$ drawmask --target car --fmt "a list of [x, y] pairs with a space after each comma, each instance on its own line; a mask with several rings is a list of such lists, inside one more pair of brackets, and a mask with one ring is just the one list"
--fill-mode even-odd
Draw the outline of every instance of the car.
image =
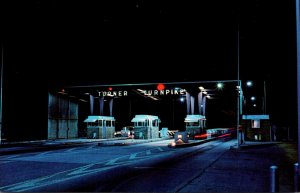
[[121, 132], [121, 136], [124, 137], [134, 138], [134, 127], [132, 126], [126, 126], [122, 128]]
[[117, 131], [114, 133], [114, 137], [122, 137], [122, 135], [121, 131]]

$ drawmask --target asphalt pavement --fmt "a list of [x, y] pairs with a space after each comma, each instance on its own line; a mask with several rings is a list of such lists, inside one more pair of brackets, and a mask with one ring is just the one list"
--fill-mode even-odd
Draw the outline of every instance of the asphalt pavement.
[[[292, 142], [246, 142], [238, 147], [234, 142], [231, 148], [226, 151], [214, 162], [208, 167], [192, 178], [187, 180], [184, 185], [179, 188], [176, 192], [270, 192], [270, 179], [271, 175], [270, 168], [272, 166], [278, 166], [278, 192], [294, 192], [294, 165], [297, 161], [297, 144]], [[155, 140], [126, 140], [122, 139], [106, 140], [76, 139], [70, 139], [68, 140], [55, 140], [33, 141], [25, 143], [3, 144], [0, 147], [0, 155], [5, 155], [29, 151], [38, 151], [42, 148], [62, 148], [90, 143], [98, 143], [98, 145], [122, 144], [127, 145], [149, 142]], [[159, 141], [163, 139], [155, 139]], [[197, 145], [198, 142], [193, 145]], [[190, 143], [187, 147], [191, 145]]]
[[294, 192], [294, 165], [297, 159], [297, 145], [294, 143], [284, 143], [262, 142], [247, 142], [238, 148], [237, 148], [236, 144], [228, 150], [224, 152], [222, 156], [214, 162], [207, 168], [192, 179], [187, 182], [185, 186], [181, 187], [177, 192], [270, 192], [271, 177], [270, 166], [277, 166], [278, 178], [278, 182], [275, 187], [276, 190], [280, 192]]

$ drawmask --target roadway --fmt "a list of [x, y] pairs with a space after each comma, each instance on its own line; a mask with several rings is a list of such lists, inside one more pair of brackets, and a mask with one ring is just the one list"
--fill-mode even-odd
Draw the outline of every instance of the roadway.
[[161, 192], [178, 191], [218, 159], [227, 150], [236, 142], [235, 140], [224, 142], [220, 140], [208, 142], [200, 145], [182, 148], [171, 148], [167, 146], [172, 140], [163, 140], [159, 141], [130, 145], [111, 146], [99, 145], [96, 143], [85, 144], [61, 149], [44, 149], [36, 152], [20, 153], [0, 156], [0, 191], [13, 192], [36, 191], [40, 192], [51, 191], [59, 192], [70, 191], [96, 191], [101, 192], [105, 191], [122, 192], [130, 192], [134, 191], [143, 192]]

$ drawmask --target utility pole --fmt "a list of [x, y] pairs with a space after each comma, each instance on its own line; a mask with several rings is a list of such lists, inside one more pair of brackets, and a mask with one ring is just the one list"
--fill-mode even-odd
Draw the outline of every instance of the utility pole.
[[267, 101], [266, 96], [267, 98], [266, 93], [266, 81], [264, 81], [264, 106], [263, 113], [266, 114], [267, 114]]
[[296, 45], [297, 51], [297, 88], [297, 112], [298, 120], [297, 118], [298, 124], [297, 122], [298, 130], [298, 163], [300, 163], [300, 145], [299, 141], [300, 137], [300, 1], [298, 0], [296, 0], [296, 35], [297, 47]]
[[240, 55], [239, 50], [240, 49], [239, 46], [240, 42], [239, 41], [240, 37], [239, 39], [239, 25], [238, 23], [237, 40], [237, 148], [241, 147], [240, 146], [240, 133], [239, 129], [240, 123], [240, 91], [241, 87], [240, 80], [240, 72], [239, 74], [240, 68], [240, 62], [239, 64], [240, 60], [239, 55]]
[[2, 111], [3, 113], [3, 106], [2, 108], [3, 101], [2, 103], [3, 99], [3, 69], [4, 53], [3, 49], [4, 49], [2, 45], [1, 52], [1, 88], [0, 93], [1, 91], [0, 96], [0, 144], [2, 144], [2, 134], [3, 120], [2, 115], [3, 117]]

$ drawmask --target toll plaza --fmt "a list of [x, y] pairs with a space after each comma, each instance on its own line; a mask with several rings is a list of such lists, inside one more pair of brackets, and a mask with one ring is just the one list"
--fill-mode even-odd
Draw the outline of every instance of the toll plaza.
[[130, 84], [95, 85], [77, 86], [68, 86], [55, 90], [49, 91], [49, 99], [48, 125], [48, 139], [63, 139], [65, 135], [56, 135], [69, 127], [71, 138], [79, 138], [83, 137], [92, 138], [112, 138], [116, 132], [120, 132], [125, 127], [130, 125], [133, 129], [135, 139], [144, 139], [159, 138], [161, 129], [166, 127], [168, 131], [175, 131], [186, 132], [191, 135], [206, 132], [206, 128], [235, 127], [237, 122], [237, 112], [242, 115], [242, 90], [237, 80], [221, 80], [219, 81], [179, 82], [155, 83]]

